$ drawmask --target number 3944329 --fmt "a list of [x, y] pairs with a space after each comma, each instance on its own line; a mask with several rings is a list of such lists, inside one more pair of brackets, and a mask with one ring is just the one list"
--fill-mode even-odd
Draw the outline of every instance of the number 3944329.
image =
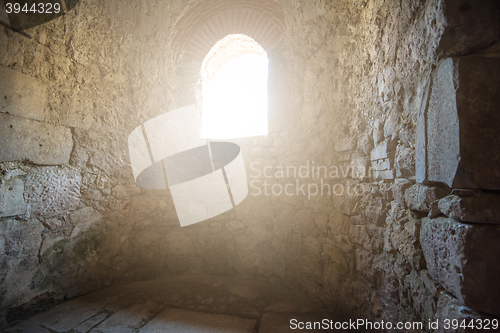
[[14, 14], [23, 13], [29, 14], [30, 13], [36, 14], [34, 13], [41, 14], [57, 14], [61, 12], [61, 7], [60, 3], [44, 3], [42, 2], [29, 5], [26, 3], [22, 4], [15, 2], [13, 3], [5, 3], [5, 9], [7, 14], [16, 13]]

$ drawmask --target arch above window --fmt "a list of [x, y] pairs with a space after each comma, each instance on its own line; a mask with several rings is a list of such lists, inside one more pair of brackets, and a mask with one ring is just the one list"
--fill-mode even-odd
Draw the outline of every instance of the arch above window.
[[231, 34], [242, 34], [250, 36], [267, 50], [273, 47], [280, 39], [286, 28], [284, 11], [281, 5], [271, 0], [201, 0], [180, 17], [174, 27], [171, 45], [172, 49], [184, 53], [187, 57], [202, 60], [216, 42]]

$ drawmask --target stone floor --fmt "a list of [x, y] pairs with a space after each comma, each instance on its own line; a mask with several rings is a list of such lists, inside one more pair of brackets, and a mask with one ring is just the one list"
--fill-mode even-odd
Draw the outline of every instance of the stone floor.
[[[266, 333], [297, 332], [290, 328], [290, 320], [295, 319], [300, 322], [316, 322], [326, 319], [333, 319], [326, 311], [303, 297], [292, 294], [285, 288], [260, 282], [250, 278], [209, 276], [182, 276], [115, 286], [85, 295], [63, 303], [20, 324], [6, 331], [8, 333], [19, 332], [42, 333], [67, 332], [83, 332], [98, 333], [103, 332], [158, 333], [169, 332], [204, 333], [213, 332], [242, 333]], [[328, 330], [304, 330], [308, 332], [328, 332]]]

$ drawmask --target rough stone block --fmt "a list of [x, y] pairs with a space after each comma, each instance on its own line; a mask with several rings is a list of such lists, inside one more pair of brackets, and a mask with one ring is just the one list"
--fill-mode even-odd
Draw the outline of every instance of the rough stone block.
[[395, 180], [393, 187], [393, 193], [395, 201], [402, 207], [406, 208], [405, 197], [404, 199], [405, 191], [415, 183], [411, 181], [403, 178], [399, 178]]
[[50, 217], [74, 210], [78, 208], [80, 201], [81, 174], [76, 168], [68, 167], [63, 167], [50, 166], [46, 167], [37, 167], [30, 170], [27, 175], [25, 185], [25, 196], [28, 202], [28, 209], [33, 214], [45, 217]]
[[413, 150], [409, 148], [405, 148], [403, 145], [398, 145], [396, 152], [395, 161], [396, 176], [399, 177], [409, 178], [415, 176], [415, 155]]
[[16, 177], [11, 179], [0, 182], [0, 217], [12, 216], [19, 215], [23, 215], [26, 210], [26, 206], [23, 194], [24, 194], [24, 180], [20, 178]]
[[362, 198], [360, 204], [362, 208], [361, 214], [364, 218], [366, 222], [364, 223], [370, 222], [380, 226], [385, 223], [388, 207], [383, 197], [372, 195]]
[[453, 59], [449, 58], [440, 62], [433, 76], [432, 84], [426, 116], [420, 119], [418, 126], [426, 129], [427, 136], [418, 136], [417, 146], [426, 148], [417, 150], [417, 161], [423, 160], [427, 163], [417, 163], [417, 182], [431, 181], [444, 183], [453, 188], [500, 190], [500, 137], [497, 132], [500, 125], [500, 95], [497, 88], [500, 84], [500, 59], [484, 56], [470, 56]]
[[422, 212], [429, 212], [434, 201], [443, 197], [450, 192], [445, 189], [443, 189], [436, 187], [431, 187], [416, 183], [405, 191], [405, 202], [409, 209], [412, 210]]
[[423, 97], [423, 102], [418, 114], [417, 119], [417, 125], [415, 143], [415, 176], [417, 181], [423, 183], [427, 178], [427, 158], [426, 135], [426, 112], [429, 92], [430, 88], [430, 83], [427, 88]]
[[359, 199], [360, 201], [360, 196], [354, 195], [350, 196], [333, 196], [333, 204], [336, 209], [337, 210], [341, 213], [348, 216], [357, 215], [359, 212], [360, 208]]
[[[88, 84], [80, 84], [77, 89], [66, 87], [58, 87], [58, 96], [50, 98], [48, 104], [51, 111], [50, 120], [66, 126], [84, 129], [89, 129], [94, 123], [94, 109], [91, 97], [93, 93]], [[57, 112], [53, 112], [53, 110], [57, 110]]]
[[0, 144], [0, 162], [22, 160], [27, 159], [37, 164], [50, 165], [63, 164], [68, 163], [73, 144], [71, 132], [69, 128], [43, 123], [36, 121], [0, 113]]
[[[430, 93], [428, 109], [424, 117], [419, 120], [417, 132], [427, 133], [424, 135], [419, 135], [417, 145], [425, 147], [425, 152], [420, 149], [416, 150], [417, 156], [417, 160], [423, 160], [423, 163], [417, 163], [417, 168], [426, 169], [421, 171], [417, 169], [417, 182], [423, 182], [430, 180], [441, 181], [451, 186], [454, 174], [458, 168], [460, 149], [459, 126], [459, 121], [457, 113], [456, 96], [456, 86], [453, 59], [446, 59], [440, 62], [432, 77], [432, 87]], [[420, 154], [426, 154], [426, 158], [421, 158]]]
[[74, 331], [79, 332], [88, 332], [95, 326], [96, 326], [103, 321], [108, 317], [108, 313], [104, 312], [104, 313], [99, 314], [92, 317], [86, 320], [73, 329]]
[[423, 218], [420, 234], [420, 242], [423, 249], [429, 272], [443, 287], [465, 305], [478, 311], [494, 315], [500, 315], [500, 304], [498, 300], [500, 296], [500, 268], [497, 264], [500, 260], [500, 227], [488, 225], [474, 225], [460, 223], [449, 218], [441, 218], [433, 219]]
[[390, 161], [387, 157], [386, 159], [376, 160], [377, 161], [372, 161], [372, 169], [375, 171], [389, 170], [391, 168], [390, 163]]
[[63, 225], [62, 221], [56, 218], [52, 218], [48, 219], [44, 219], [43, 223], [49, 230], [53, 230], [62, 226]]
[[394, 175], [394, 170], [384, 170], [382, 171], [374, 171], [374, 178], [377, 179], [384, 179], [391, 180], [395, 178]]
[[395, 150], [396, 146], [396, 144], [395, 140], [385, 140], [377, 145], [371, 152], [370, 155], [372, 161], [394, 157]]
[[158, 302], [146, 301], [146, 302], [133, 305], [123, 310], [116, 312], [91, 331], [95, 333], [100, 332], [119, 332], [134, 331], [138, 331], [138, 328], [142, 326], [160, 312], [163, 306]]
[[46, 87], [41, 81], [29, 76], [2, 66], [0, 66], [0, 112], [20, 116], [26, 118], [43, 121], [45, 117], [46, 97]]
[[352, 154], [351, 159], [351, 167], [353, 171], [352, 174], [353, 178], [359, 179], [362, 180], [371, 177], [370, 172], [370, 162], [368, 157], [363, 155], [358, 152], [360, 151], [357, 151]]
[[103, 304], [99, 303], [85, 302], [84, 300], [76, 299], [57, 306], [30, 319], [33, 322], [48, 328], [52, 331], [65, 332], [70, 330], [86, 320], [87, 319], [97, 314], [103, 310]]
[[416, 270], [412, 270], [410, 274], [406, 275], [403, 282], [403, 291], [400, 295], [402, 304], [412, 303], [412, 307], [422, 320], [424, 323], [428, 323], [433, 318], [436, 301], [431, 293], [426, 287], [420, 276]]
[[438, 297], [439, 293], [442, 289], [437, 281], [433, 279], [428, 270], [423, 270], [420, 272], [420, 276], [422, 281], [429, 292], [436, 297]]
[[366, 276], [371, 276], [372, 271], [373, 253], [373, 252], [365, 250], [366, 249], [356, 249], [355, 252], [356, 266], [356, 270], [360, 272]]
[[102, 218], [101, 214], [91, 207], [86, 207], [81, 209], [80, 209], [69, 214], [69, 220], [74, 227], [71, 233], [71, 237], [73, 237], [84, 231], [88, 230], [94, 223], [98, 221]]
[[498, 195], [486, 193], [482, 193], [477, 196], [462, 197], [454, 195], [447, 196], [439, 201], [439, 209], [442, 213], [451, 218], [462, 221], [467, 222], [487, 224], [500, 224], [500, 196]]
[[13, 307], [18, 306], [29, 301], [36, 296], [38, 291], [28, 287], [32, 284], [32, 279], [39, 267], [38, 257], [39, 251], [42, 241], [42, 233], [44, 226], [36, 219], [26, 220], [18, 220], [11, 218], [4, 221], [0, 224], [0, 242], [3, 246], [0, 247], [0, 258], [7, 259], [2, 265], [4, 265], [2, 276], [2, 287], [4, 291], [2, 302], [2, 306]]
[[372, 251], [373, 247], [365, 225], [354, 225], [350, 227], [350, 237], [352, 242], [357, 245], [362, 247], [368, 251]]

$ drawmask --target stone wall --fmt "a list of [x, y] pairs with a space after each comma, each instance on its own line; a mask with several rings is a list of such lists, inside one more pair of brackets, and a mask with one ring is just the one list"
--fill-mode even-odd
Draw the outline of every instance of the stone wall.
[[[498, 314], [498, 300], [480, 301], [484, 294], [500, 292], [493, 283], [498, 275], [491, 263], [499, 256], [492, 237], [497, 234], [497, 188], [470, 187], [454, 185], [445, 179], [429, 179], [433, 156], [445, 156], [432, 147], [449, 147], [460, 130], [456, 122], [428, 121], [449, 111], [429, 111], [449, 104], [432, 96], [454, 96], [454, 63], [444, 57], [464, 57], [473, 52], [489, 59], [499, 55], [495, 48], [482, 51], [498, 41], [498, 29], [481, 39], [463, 41], [459, 23], [465, 21], [475, 31], [467, 17], [453, 20], [455, 1], [278, 1], [285, 14], [286, 31], [276, 45], [269, 50], [269, 133], [266, 137], [231, 140], [241, 145], [249, 179], [250, 195], [234, 209], [202, 223], [180, 228], [169, 191], [143, 190], [134, 185], [126, 144], [129, 133], [143, 122], [194, 101], [198, 86], [187, 59], [169, 47], [175, 23], [196, 1], [111, 1], [85, 0], [62, 18], [25, 31], [31, 38], [0, 27], [0, 61], [1, 173], [0, 194], [2, 316], [6, 325], [60, 300], [116, 283], [182, 274], [248, 275], [303, 292], [345, 317], [390, 321], [424, 321], [451, 318], [479, 318]], [[432, 131], [446, 131], [451, 141], [432, 146]], [[464, 44], [464, 50], [450, 50], [454, 38]], [[489, 272], [478, 288], [477, 269]], [[456, 151], [469, 152], [461, 136]], [[459, 13], [485, 11], [474, 6]], [[444, 124], [445, 129], [436, 129], [432, 124]], [[497, 18], [489, 14], [491, 27]], [[438, 83], [444, 74], [447, 84]]]

